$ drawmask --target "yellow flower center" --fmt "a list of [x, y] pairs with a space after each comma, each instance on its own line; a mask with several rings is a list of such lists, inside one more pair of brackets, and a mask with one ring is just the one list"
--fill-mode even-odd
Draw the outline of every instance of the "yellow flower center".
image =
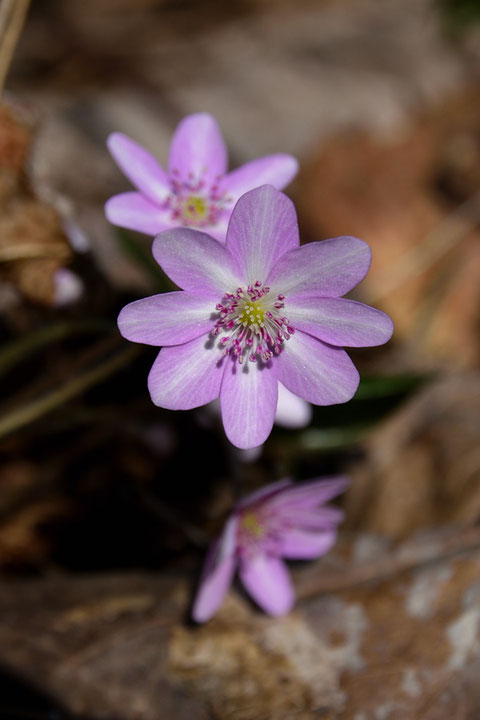
[[244, 305], [240, 316], [239, 317], [240, 322], [244, 325], [250, 327], [263, 324], [265, 317], [265, 311], [260, 302], [256, 301], [247, 301]]
[[265, 533], [265, 529], [259, 522], [256, 515], [253, 512], [244, 514], [241, 522], [243, 528], [245, 532], [256, 537], [260, 537]]
[[217, 346], [223, 350], [224, 357], [230, 354], [234, 361], [242, 364], [244, 360], [267, 363], [282, 351], [284, 342], [296, 331], [289, 323], [288, 319], [280, 314], [284, 307], [285, 294], [279, 293], [276, 298], [270, 294], [270, 288], [258, 280], [244, 288], [240, 287], [234, 292], [226, 292], [222, 300], [214, 307], [219, 316], [211, 332], [213, 337], [224, 334]]
[[185, 219], [194, 221], [204, 219], [208, 213], [209, 208], [205, 198], [201, 196], [191, 195], [185, 199], [184, 210]]

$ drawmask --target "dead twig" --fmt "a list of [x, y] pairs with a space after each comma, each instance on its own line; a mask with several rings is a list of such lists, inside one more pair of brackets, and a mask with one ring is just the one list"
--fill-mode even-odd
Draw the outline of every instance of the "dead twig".
[[14, 52], [23, 27], [30, 3], [30, 0], [2, 0], [0, 7], [0, 94], [2, 93], [6, 77], [8, 73]]

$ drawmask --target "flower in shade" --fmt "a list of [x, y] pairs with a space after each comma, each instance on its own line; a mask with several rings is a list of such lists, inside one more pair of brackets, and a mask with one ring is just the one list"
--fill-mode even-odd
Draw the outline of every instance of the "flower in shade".
[[76, 302], [84, 295], [84, 284], [78, 275], [66, 268], [58, 268], [54, 274], [54, 298], [53, 302], [56, 307], [62, 307], [67, 306]]
[[192, 615], [197, 622], [204, 622], [213, 616], [220, 606], [233, 578], [236, 569], [245, 588], [254, 600], [268, 613], [275, 616], [288, 612], [294, 604], [295, 595], [291, 579], [282, 558], [299, 559], [311, 559], [319, 557], [329, 551], [336, 541], [338, 525], [344, 517], [341, 509], [323, 505], [344, 491], [349, 483], [342, 476], [295, 485], [289, 479], [269, 485], [243, 499], [236, 507], [226, 523], [222, 533], [209, 549], [199, 587], [193, 606]]
[[153, 254], [165, 272], [182, 290], [138, 300], [123, 308], [118, 319], [120, 331], [129, 340], [163, 347], [150, 371], [148, 384], [153, 403], [168, 409], [189, 409], [201, 406], [219, 397], [224, 428], [230, 441], [239, 448], [252, 448], [263, 443], [271, 431], [277, 407], [279, 382], [296, 396], [317, 406], [346, 402], [355, 394], [359, 381], [358, 372], [342, 346], [360, 347], [384, 344], [391, 336], [393, 327], [390, 318], [382, 312], [358, 302], [340, 298], [366, 276], [371, 260], [370, 250], [364, 242], [354, 237], [341, 237], [300, 246], [296, 214], [293, 204], [286, 196], [270, 186], [262, 186], [243, 195], [235, 207], [229, 224], [225, 247], [204, 233], [185, 228], [166, 231], [158, 236], [153, 243]]
[[137, 192], [128, 192], [112, 197], [106, 204], [106, 216], [111, 223], [153, 236], [170, 227], [186, 226], [204, 230], [220, 241], [224, 243], [228, 223], [234, 204], [246, 191], [266, 183], [281, 189], [285, 187], [297, 173], [298, 165], [294, 157], [286, 154], [275, 154], [254, 160], [231, 172], [227, 173], [227, 152], [222, 135], [215, 119], [207, 113], [197, 113], [184, 118], [177, 127], [172, 140], [167, 173], [152, 155], [121, 132], [110, 134], [107, 143], [111, 154], [125, 174], [137, 188]]
[[279, 382], [278, 385], [278, 400], [274, 423], [285, 428], [295, 429], [305, 427], [311, 422], [312, 416], [312, 406], [301, 398], [291, 392]]

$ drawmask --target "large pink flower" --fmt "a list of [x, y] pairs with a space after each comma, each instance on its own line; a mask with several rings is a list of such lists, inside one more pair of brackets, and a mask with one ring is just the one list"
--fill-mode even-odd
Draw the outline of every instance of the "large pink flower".
[[239, 448], [250, 448], [262, 444], [271, 432], [277, 406], [279, 383], [304, 400], [317, 405], [344, 403], [353, 397], [359, 382], [358, 372], [342, 346], [354, 347], [380, 345], [390, 338], [393, 327], [390, 318], [379, 310], [342, 297], [367, 274], [371, 258], [368, 246], [356, 237], [342, 237], [300, 246], [296, 215], [293, 203], [283, 194], [270, 186], [262, 186], [243, 195], [235, 207], [229, 224], [225, 247], [204, 233], [187, 229], [174, 229], [160, 234], [154, 241], [152, 253], [165, 272], [183, 290], [154, 296], [131, 303], [121, 311], [118, 322], [121, 333], [129, 340], [163, 347], [150, 372], [148, 383], [153, 403], [168, 409], [189, 409], [206, 404], [220, 396], [223, 424], [229, 440]]
[[344, 477], [333, 477], [296, 485], [287, 480], [269, 485], [245, 498], [237, 505], [227, 522], [221, 535], [212, 545], [208, 553], [198, 591], [194, 602], [192, 616], [198, 622], [204, 622], [213, 616], [220, 606], [233, 578], [234, 573], [237, 567], [241, 581], [252, 598], [269, 614], [276, 616], [289, 612], [294, 603], [295, 595], [292, 583], [282, 557], [293, 559], [310, 559], [318, 557], [329, 551], [334, 544], [337, 536], [337, 526], [343, 518], [342, 510], [332, 507], [324, 507], [324, 503], [343, 492], [349, 483]]
[[263, 157], [248, 163], [227, 174], [227, 153], [223, 137], [215, 119], [208, 113], [197, 113], [185, 117], [177, 127], [171, 143], [168, 172], [166, 172], [152, 155], [128, 137], [120, 133], [114, 133], [109, 136], [107, 143], [112, 155], [125, 174], [137, 188], [138, 192], [127, 192], [113, 197], [106, 202], [105, 213], [111, 223], [153, 236], [168, 228], [182, 226], [201, 228], [220, 241], [224, 242], [228, 223], [234, 204], [246, 191], [268, 182], [281, 190], [293, 179], [298, 169], [297, 160], [288, 154], [276, 154]]

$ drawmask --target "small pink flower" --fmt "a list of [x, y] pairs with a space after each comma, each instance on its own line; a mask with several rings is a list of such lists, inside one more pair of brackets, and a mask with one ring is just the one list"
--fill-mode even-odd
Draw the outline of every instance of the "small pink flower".
[[54, 297], [53, 302], [56, 307], [65, 307], [78, 301], [84, 295], [84, 284], [79, 276], [67, 268], [59, 268], [54, 275]]
[[271, 186], [266, 185], [244, 194], [235, 206], [229, 225], [225, 247], [204, 233], [184, 228], [163, 232], [153, 242], [153, 254], [165, 272], [182, 290], [158, 295], [133, 302], [121, 311], [117, 322], [122, 335], [129, 340], [163, 347], [150, 371], [148, 384], [153, 403], [166, 409], [185, 410], [205, 405], [219, 397], [224, 428], [229, 440], [240, 449], [260, 446], [271, 432], [277, 408], [280, 384], [296, 396], [311, 404], [328, 405], [347, 402], [355, 395], [360, 376], [342, 346], [361, 347], [384, 344], [391, 336], [394, 325], [385, 313], [358, 302], [341, 298], [367, 274], [371, 259], [370, 249], [363, 241], [353, 237], [341, 237], [300, 246], [296, 214], [293, 204], [286, 196]]
[[335, 543], [337, 535], [337, 527], [343, 518], [342, 510], [323, 504], [344, 491], [349, 481], [341, 476], [295, 485], [289, 479], [272, 484], [244, 498], [235, 508], [227, 522], [221, 535], [211, 546], [207, 556], [199, 588], [193, 605], [192, 616], [198, 622], [203, 622], [211, 618], [219, 608], [231, 583], [236, 569], [245, 588], [254, 600], [269, 614], [277, 616], [290, 612], [295, 600], [294, 588], [282, 557], [293, 559], [313, 559], [327, 553]]
[[279, 382], [278, 387], [278, 400], [274, 423], [280, 426], [291, 429], [297, 429], [307, 426], [311, 421], [313, 412], [311, 404], [291, 392]]
[[204, 230], [220, 241], [224, 243], [228, 223], [234, 204], [246, 191], [266, 183], [281, 189], [285, 187], [297, 173], [298, 165], [294, 157], [286, 154], [276, 154], [263, 157], [248, 163], [227, 174], [227, 152], [221, 132], [215, 119], [209, 113], [197, 113], [185, 117], [177, 127], [171, 143], [168, 174], [149, 152], [121, 133], [112, 133], [107, 142], [111, 154], [125, 174], [137, 188], [138, 192], [128, 192], [112, 197], [106, 204], [105, 213], [111, 223], [153, 236], [171, 227], [186, 226]]

